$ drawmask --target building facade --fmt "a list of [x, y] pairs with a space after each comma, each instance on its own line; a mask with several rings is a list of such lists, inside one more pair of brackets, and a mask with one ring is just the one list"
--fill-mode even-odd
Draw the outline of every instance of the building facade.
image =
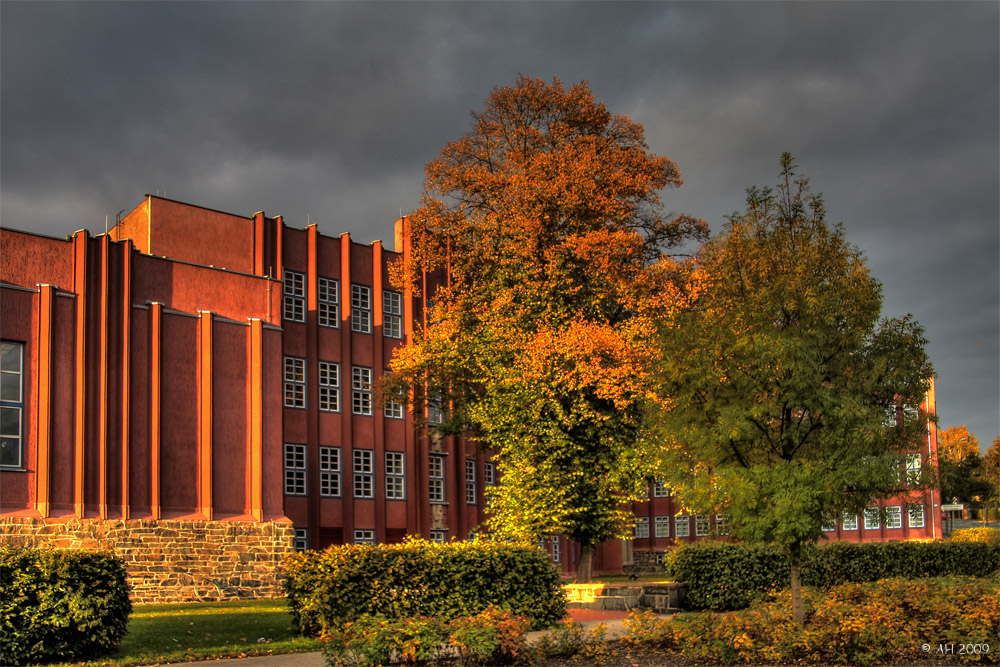
[[[105, 522], [170, 522], [280, 526], [299, 549], [355, 542], [391, 543], [413, 534], [436, 540], [467, 539], [485, 519], [487, 487], [498, 482], [496, 461], [463, 438], [428, 436], [400, 403], [379, 401], [377, 386], [395, 351], [412, 338], [415, 324], [424, 321], [424, 301], [390, 286], [388, 266], [409, 251], [405, 219], [396, 222], [393, 249], [320, 234], [315, 224], [299, 230], [259, 213], [246, 218], [150, 195], [106, 234], [93, 236], [83, 229], [65, 240], [0, 229], [0, 337], [3, 341], [3, 414], [0, 444], [0, 513], [6, 534]], [[638, 522], [633, 542], [605, 544], [596, 555], [595, 570], [617, 571], [636, 553], [653, 554], [678, 541], [701, 539], [718, 518], [676, 516], [679, 510], [668, 490], [653, 483], [648, 501], [633, 506]], [[846, 518], [828, 534], [835, 539], [899, 539], [940, 537], [940, 499], [931, 494], [899, 502], [899, 527]], [[544, 545], [568, 574], [575, 569], [576, 546], [554, 535]], [[926, 455], [922, 452], [919, 465], [936, 464], [936, 436], [931, 423]], [[422, 294], [431, 296], [440, 275], [426, 275]], [[926, 407], [933, 413], [933, 392]]]

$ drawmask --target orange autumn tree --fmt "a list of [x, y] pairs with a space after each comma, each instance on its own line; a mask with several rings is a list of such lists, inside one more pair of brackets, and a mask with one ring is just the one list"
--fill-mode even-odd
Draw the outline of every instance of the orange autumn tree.
[[394, 266], [393, 282], [419, 292], [422, 271], [446, 270], [448, 278], [429, 298], [433, 301], [428, 327], [393, 358], [387, 391], [424, 395], [445, 414], [438, 431], [469, 436], [497, 452], [501, 479], [491, 498], [490, 529], [499, 536], [533, 540], [558, 532], [581, 544], [577, 578], [589, 581], [595, 545], [626, 534], [633, 523], [621, 505], [642, 495], [649, 464], [643, 442], [656, 323], [685, 305], [690, 294], [689, 264], [672, 252], [707, 235], [704, 223], [683, 215], [669, 220], [661, 214], [660, 188], [681, 185], [680, 172], [671, 160], [650, 153], [641, 126], [597, 103], [586, 81], [569, 87], [521, 76], [514, 86], [494, 88], [482, 112], [473, 113], [473, 130], [449, 144], [427, 166], [423, 206], [409, 217], [412, 253], [408, 262]]

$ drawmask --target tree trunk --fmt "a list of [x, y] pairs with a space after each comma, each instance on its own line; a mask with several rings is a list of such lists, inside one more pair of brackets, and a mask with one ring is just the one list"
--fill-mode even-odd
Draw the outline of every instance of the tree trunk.
[[581, 544], [581, 549], [579, 559], [577, 564], [576, 583], [588, 583], [592, 580], [593, 570], [594, 545]]
[[804, 612], [802, 598], [801, 571], [801, 553], [799, 548], [793, 547], [789, 555], [793, 622], [799, 627], [804, 627]]

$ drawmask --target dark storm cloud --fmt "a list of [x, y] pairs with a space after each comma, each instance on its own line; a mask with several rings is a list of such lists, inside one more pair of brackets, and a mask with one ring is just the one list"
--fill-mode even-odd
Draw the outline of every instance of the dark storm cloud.
[[389, 236], [392, 218], [419, 205], [424, 162], [469, 128], [469, 110], [479, 109], [493, 86], [511, 84], [519, 73], [572, 83], [587, 78], [599, 100], [645, 125], [650, 147], [678, 162], [686, 184], [663, 195], [666, 208], [705, 217], [717, 231], [727, 215], [741, 208], [746, 186], [775, 184], [780, 152], [789, 150], [826, 200], [831, 221], [843, 221], [849, 238], [866, 252], [872, 271], [884, 284], [887, 315], [914, 314], [927, 328], [939, 377], [938, 396], [942, 426], [967, 423], [985, 444], [1000, 432], [1000, 322], [998, 117], [1000, 113], [1000, 9], [996, 3], [267, 3], [26, 3], [0, 2], [0, 212], [2, 224], [61, 236], [83, 226], [99, 231], [106, 215], [134, 207], [147, 191], [244, 215], [262, 209], [297, 227], [316, 221], [327, 235], [350, 230], [359, 241]]

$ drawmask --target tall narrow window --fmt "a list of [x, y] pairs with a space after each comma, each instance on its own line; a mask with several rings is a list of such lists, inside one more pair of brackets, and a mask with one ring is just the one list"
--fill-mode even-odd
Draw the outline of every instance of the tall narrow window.
[[305, 274], [293, 271], [285, 270], [283, 284], [283, 316], [286, 321], [295, 322], [305, 322], [305, 307], [306, 287]]
[[363, 333], [371, 333], [372, 312], [371, 295], [371, 288], [367, 286], [351, 284], [351, 315], [352, 331]]
[[877, 507], [867, 507], [864, 512], [864, 526], [865, 530], [878, 530], [880, 527], [879, 511]]
[[[394, 419], [403, 419], [405, 415], [404, 410], [404, 400], [401, 392], [388, 395], [383, 408], [383, 413], [384, 417]], [[388, 368], [384, 373], [385, 377], [390, 374]]]
[[670, 517], [666, 515], [659, 515], [654, 517], [654, 535], [658, 538], [670, 538]]
[[675, 517], [675, 537], [688, 537], [690, 534], [690, 518], [688, 515], [680, 514]]
[[466, 500], [467, 504], [476, 505], [477, 497], [476, 463], [475, 459], [466, 459], [465, 464], [465, 486]]
[[306, 376], [305, 359], [285, 356], [284, 361], [284, 406], [291, 408], [306, 408]]
[[294, 530], [293, 547], [296, 552], [305, 552], [308, 548], [308, 528], [295, 528]]
[[320, 464], [320, 495], [324, 497], [339, 497], [341, 494], [341, 449], [338, 447], [326, 446], [319, 446]]
[[389, 500], [405, 500], [405, 454], [401, 452], [386, 451], [385, 454], [385, 497]]
[[492, 461], [488, 461], [484, 463], [484, 484], [488, 486], [493, 486], [495, 483], [495, 465]]
[[373, 458], [373, 450], [367, 449], [354, 449], [353, 454], [354, 484], [354, 497], [359, 498], [373, 498], [374, 481]]
[[327, 412], [338, 412], [340, 409], [340, 368], [339, 363], [323, 361], [318, 361], [319, 387], [319, 410]]
[[23, 468], [24, 420], [23, 359], [24, 344], [19, 342], [3, 341], [0, 345], [0, 467], [18, 469]]
[[887, 506], [885, 509], [885, 525], [887, 529], [901, 529], [902, 525], [901, 506]]
[[428, 486], [430, 503], [445, 503], [445, 497], [444, 457], [440, 455], [432, 454], [429, 457]]
[[386, 290], [383, 293], [383, 335], [387, 337], [401, 339], [403, 338], [403, 326], [402, 297], [400, 293]]
[[286, 443], [284, 447], [284, 490], [286, 495], [292, 495], [301, 496], [306, 495], [306, 446], [302, 444], [292, 444]]
[[360, 367], [356, 366], [352, 368], [352, 412], [357, 415], [372, 416], [372, 369], [368, 367]]
[[339, 282], [333, 279], [322, 277], [318, 277], [317, 289], [318, 305], [318, 311], [317, 316], [319, 326], [334, 328], [339, 328]]
[[551, 535], [552, 555], [552, 561], [558, 564], [561, 560], [561, 546], [560, 537], [557, 535]]
[[635, 519], [634, 532], [634, 537], [638, 539], [647, 538], [649, 537], [649, 517], [638, 517]]
[[911, 453], [906, 455], [906, 470], [907, 482], [910, 484], [916, 484], [920, 480], [922, 468], [921, 453]]

